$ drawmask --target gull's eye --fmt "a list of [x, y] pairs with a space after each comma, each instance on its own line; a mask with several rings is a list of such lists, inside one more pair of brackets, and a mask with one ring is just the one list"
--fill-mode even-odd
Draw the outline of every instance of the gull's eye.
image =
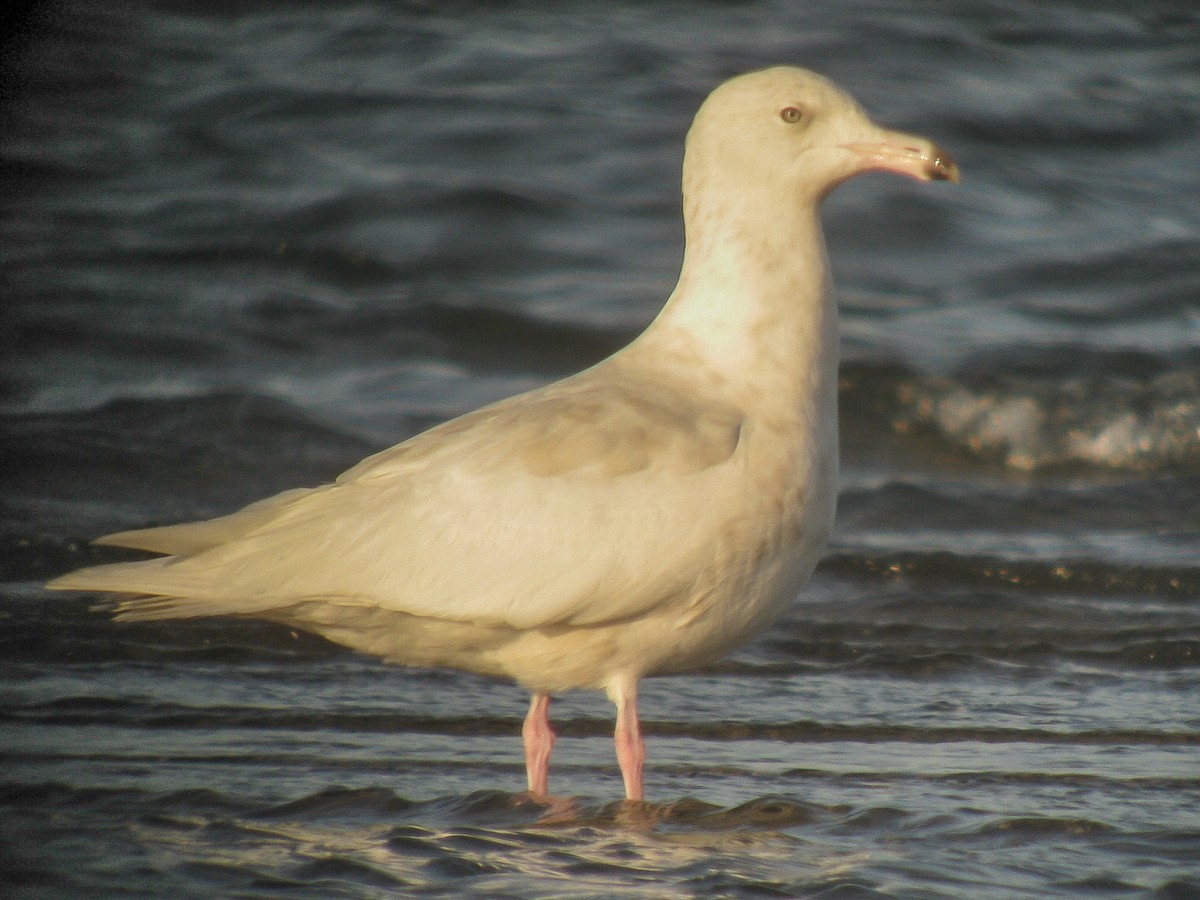
[[799, 123], [804, 117], [804, 113], [800, 108], [793, 106], [787, 106], [782, 109], [779, 114], [781, 119], [786, 123], [791, 124]]

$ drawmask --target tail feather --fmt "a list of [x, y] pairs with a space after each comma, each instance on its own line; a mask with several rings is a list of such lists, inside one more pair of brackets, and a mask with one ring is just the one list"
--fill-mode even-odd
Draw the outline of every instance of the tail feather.
[[48, 589], [107, 593], [118, 595], [111, 603], [102, 604], [105, 608], [114, 609], [119, 620], [140, 621], [258, 613], [285, 604], [276, 598], [254, 602], [239, 598], [222, 597], [214, 594], [211, 582], [191, 567], [174, 565], [180, 559], [176, 557], [164, 557], [159, 559], [95, 566], [70, 572], [47, 583]]
[[188, 588], [197, 586], [183, 583], [169, 571], [169, 567], [175, 560], [174, 556], [149, 560], [101, 565], [76, 570], [49, 581], [46, 586], [53, 590], [95, 591], [122, 594], [137, 594], [174, 596], [192, 593]]
[[229, 515], [207, 520], [119, 532], [96, 539], [93, 543], [139, 549], [171, 555], [189, 556], [228, 542], [251, 532], [275, 519], [285, 507], [314, 489], [298, 488], [289, 490], [257, 502]]
[[209, 520], [119, 532], [97, 539], [94, 543], [146, 550], [166, 554], [162, 558], [94, 566], [67, 573], [46, 583], [48, 589], [107, 593], [115, 596], [97, 606], [114, 612], [119, 621], [144, 621], [258, 613], [287, 603], [277, 598], [250, 600], [222, 596], [220, 573], [194, 559], [199, 555], [246, 536], [272, 522], [294, 502], [314, 489], [298, 488], [261, 500], [229, 515]]
[[209, 603], [191, 598], [183, 598], [159, 596], [115, 595], [107, 599], [99, 601], [92, 606], [92, 610], [112, 613], [115, 620], [126, 622], [143, 622], [208, 617], [215, 614]]

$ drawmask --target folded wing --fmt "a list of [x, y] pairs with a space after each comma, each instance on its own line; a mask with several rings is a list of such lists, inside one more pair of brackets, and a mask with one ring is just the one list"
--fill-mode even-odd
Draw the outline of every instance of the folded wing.
[[[133, 619], [255, 614], [310, 599], [380, 607], [416, 615], [520, 628], [597, 624], [636, 615], [687, 591], [711, 555], [723, 523], [717, 520], [718, 498], [740, 490], [740, 411], [722, 404], [700, 404], [675, 391], [611, 376], [604, 379], [577, 378], [476, 411], [365, 460], [328, 486], [288, 491], [216, 520], [109, 535], [105, 542], [171, 553], [165, 558], [84, 569], [56, 580], [51, 587], [138, 595], [118, 606], [123, 617]], [[712, 496], [714, 503], [696, 505], [696, 497]]]

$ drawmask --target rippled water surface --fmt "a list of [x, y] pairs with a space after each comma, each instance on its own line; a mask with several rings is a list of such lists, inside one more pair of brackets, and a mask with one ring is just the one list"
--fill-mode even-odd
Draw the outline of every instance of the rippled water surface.
[[[0, 201], [3, 316], [0, 638], [0, 880], [6, 896], [323, 897], [1200, 896], [1200, 84], [1200, 16], [1186, 3], [853, 2], [838, 4], [151, 4], [136, 10], [73, 2], [46, 6], [9, 48]], [[709, 670], [645, 683], [649, 804], [620, 804], [608, 701], [586, 693], [558, 699], [550, 806], [526, 799], [519, 733], [527, 700], [515, 686], [451, 672], [404, 671], [281, 627], [219, 620], [129, 626], [40, 587], [46, 578], [117, 553], [88, 547], [88, 538], [122, 528], [218, 514], [279, 489], [327, 480], [368, 453], [475, 406], [580, 369], [623, 344], [652, 318], [672, 286], [682, 250], [677, 183], [683, 133], [701, 98], [726, 75], [777, 62], [815, 67], [851, 89], [879, 121], [931, 136], [955, 153], [964, 183], [926, 186], [876, 174], [843, 187], [825, 203], [825, 223], [843, 310], [843, 483], [837, 532], [818, 574], [782, 622]]]

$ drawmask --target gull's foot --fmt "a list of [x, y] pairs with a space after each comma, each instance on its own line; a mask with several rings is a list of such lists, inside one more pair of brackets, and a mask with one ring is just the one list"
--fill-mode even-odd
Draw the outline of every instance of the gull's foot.
[[538, 820], [538, 824], [562, 824], [578, 818], [580, 811], [580, 807], [574, 798], [522, 792], [513, 796], [513, 805], [520, 808], [531, 806], [537, 806], [542, 808], [543, 812]]

